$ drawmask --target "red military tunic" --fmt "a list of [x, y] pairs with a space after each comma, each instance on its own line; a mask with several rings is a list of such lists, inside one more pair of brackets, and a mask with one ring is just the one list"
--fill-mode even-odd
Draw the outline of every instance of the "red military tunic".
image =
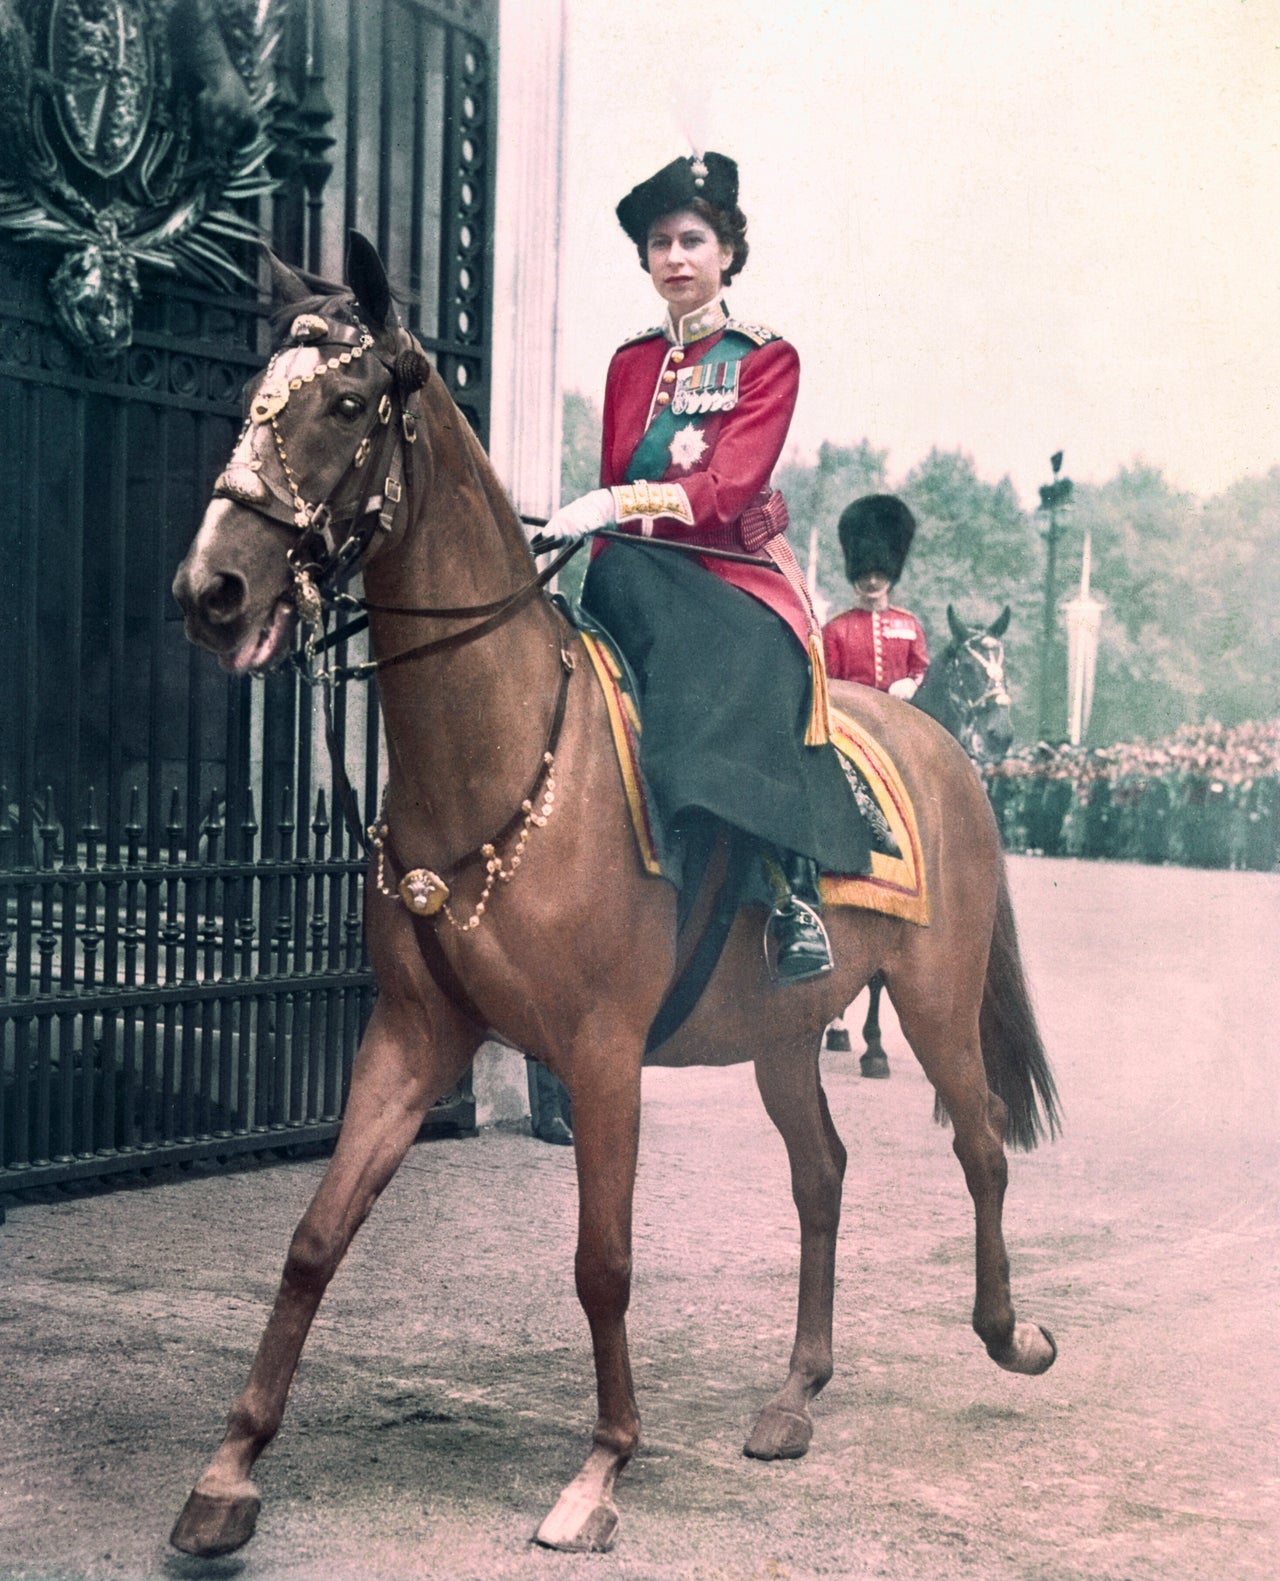
[[836, 616], [822, 630], [827, 671], [830, 678], [857, 682], [885, 691], [896, 681], [909, 678], [919, 685], [923, 680], [929, 664], [925, 634], [917, 618], [907, 610], [891, 606], [881, 612], [855, 608]]
[[[613, 356], [607, 377], [603, 416], [601, 485], [615, 489], [621, 530], [741, 550], [733, 531], [744, 511], [767, 486], [786, 439], [798, 391], [799, 359], [794, 347], [768, 330], [731, 320], [722, 301], [714, 303], [625, 343]], [[669, 466], [647, 484], [627, 485], [627, 471], [648, 426], [700, 369], [715, 375], [715, 347], [729, 327], [758, 343], [738, 364], [729, 409], [708, 410], [674, 436]], [[712, 574], [754, 596], [783, 618], [803, 645], [808, 642], [809, 618], [797, 592], [761, 553], [761, 568], [710, 558], [700, 561]]]

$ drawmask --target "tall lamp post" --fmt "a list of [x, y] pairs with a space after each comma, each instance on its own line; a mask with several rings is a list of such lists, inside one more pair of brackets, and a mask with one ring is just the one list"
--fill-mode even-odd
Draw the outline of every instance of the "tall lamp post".
[[1065, 528], [1065, 516], [1069, 512], [1073, 486], [1072, 481], [1061, 474], [1063, 451], [1058, 451], [1050, 458], [1053, 477], [1051, 484], [1039, 486], [1040, 502], [1038, 510], [1046, 516], [1047, 525], [1043, 533], [1047, 549], [1039, 673], [1039, 737], [1045, 741], [1054, 735], [1055, 714], [1051, 692], [1053, 666], [1052, 662], [1056, 632], [1056, 583], [1058, 543]]

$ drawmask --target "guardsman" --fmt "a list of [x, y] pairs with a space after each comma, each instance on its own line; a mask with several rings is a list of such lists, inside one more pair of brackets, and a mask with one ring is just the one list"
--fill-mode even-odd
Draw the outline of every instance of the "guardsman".
[[838, 529], [847, 575], [854, 591], [854, 607], [833, 618], [822, 630], [826, 663], [830, 678], [857, 682], [909, 701], [923, 681], [929, 664], [925, 633], [915, 614], [889, 603], [891, 592], [901, 576], [917, 528], [914, 516], [902, 500], [893, 495], [871, 494], [849, 504], [840, 517]]

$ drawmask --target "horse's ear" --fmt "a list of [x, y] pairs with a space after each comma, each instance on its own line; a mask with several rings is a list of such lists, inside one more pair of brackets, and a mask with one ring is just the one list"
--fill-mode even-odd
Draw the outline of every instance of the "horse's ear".
[[311, 298], [315, 294], [300, 276], [267, 248], [265, 250], [271, 276], [273, 298], [279, 307]]
[[399, 328], [399, 319], [381, 258], [373, 244], [360, 232], [352, 230], [349, 234], [346, 268], [347, 279], [366, 322], [379, 334]]
[[1007, 603], [1002, 612], [988, 628], [988, 635], [997, 638], [1003, 637], [1009, 625], [1011, 617], [1011, 607]]
[[957, 616], [952, 605], [948, 604], [946, 612], [949, 626], [955, 642], [963, 644], [967, 640], [969, 631]]

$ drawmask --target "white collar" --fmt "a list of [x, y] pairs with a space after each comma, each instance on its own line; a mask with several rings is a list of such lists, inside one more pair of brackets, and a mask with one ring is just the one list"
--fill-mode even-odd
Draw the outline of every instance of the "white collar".
[[669, 343], [677, 345], [687, 345], [705, 338], [724, 328], [730, 318], [727, 301], [721, 296], [713, 298], [701, 307], [683, 315], [678, 322], [673, 321], [669, 307], [663, 327], [663, 332]]

